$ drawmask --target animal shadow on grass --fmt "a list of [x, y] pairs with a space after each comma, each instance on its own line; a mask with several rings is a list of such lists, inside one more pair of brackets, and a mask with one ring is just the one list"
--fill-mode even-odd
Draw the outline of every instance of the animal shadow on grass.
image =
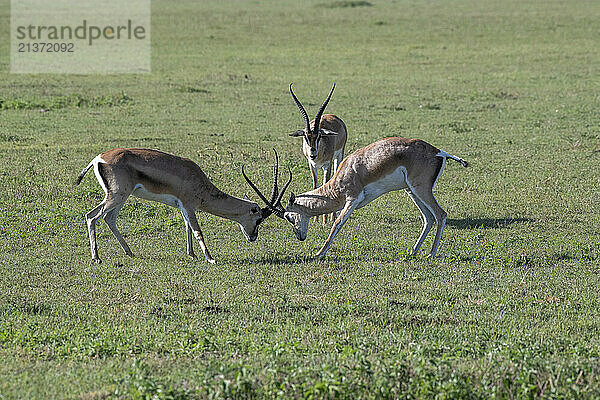
[[448, 219], [446, 222], [447, 225], [460, 229], [473, 229], [477, 228], [492, 229], [498, 229], [507, 228], [511, 225], [516, 224], [533, 222], [536, 220], [529, 218], [465, 218], [463, 219]]
[[295, 255], [283, 254], [279, 253], [281, 254], [264, 255], [257, 258], [246, 258], [237, 260], [236, 263], [244, 265], [249, 264], [265, 264], [276, 265], [293, 264], [297, 264], [308, 263], [314, 260], [314, 257], [303, 255]]

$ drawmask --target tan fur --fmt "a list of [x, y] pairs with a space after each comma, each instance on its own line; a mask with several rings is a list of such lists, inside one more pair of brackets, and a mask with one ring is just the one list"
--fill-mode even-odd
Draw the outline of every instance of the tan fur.
[[[322, 135], [318, 141], [318, 135], [313, 132], [315, 123], [315, 119], [310, 122], [311, 131], [306, 136], [308, 140], [303, 139], [303, 153], [307, 159], [311, 173], [313, 184], [313, 189], [319, 188], [318, 177], [318, 169], [323, 167], [323, 183], [327, 182], [336, 171], [342, 161], [347, 140], [347, 130], [344, 122], [338, 117], [332, 114], [324, 114], [321, 119], [320, 128], [331, 131], [336, 132], [336, 135]], [[327, 223], [329, 214], [324, 214], [323, 223]], [[312, 151], [311, 148], [317, 151], [315, 158], [311, 158]], [[335, 214], [330, 214], [331, 220], [335, 219]], [[335, 158], [337, 152], [339, 157]]]
[[[303, 139], [303, 152], [306, 158], [310, 159], [311, 150], [310, 149], [311, 146], [317, 148], [317, 156], [314, 160], [315, 164], [320, 165], [331, 162], [336, 151], [344, 151], [345, 145], [347, 141], [347, 130], [343, 120], [332, 114], [324, 114], [321, 119], [321, 129], [326, 129], [337, 133], [337, 135], [326, 136], [322, 136], [317, 147], [317, 135], [312, 133], [308, 134], [310, 145]], [[318, 187], [318, 183], [315, 178], [313, 181], [313, 188]], [[312, 130], [314, 127], [315, 122], [313, 119], [310, 124]]]
[[[246, 213], [248, 208], [256, 204], [248, 201], [230, 196], [218, 189], [209, 179], [197, 164], [189, 159], [150, 149], [120, 148], [105, 152], [99, 155], [106, 163], [111, 172], [110, 182], [115, 181], [112, 188], [115, 192], [122, 191], [130, 191], [138, 183], [144, 185], [148, 191], [160, 194], [171, 194], [178, 198], [184, 203], [194, 208], [227, 218]], [[215, 205], [216, 200], [219, 204]]]
[[[435, 256], [446, 219], [446, 212], [439, 206], [431, 190], [441, 172], [447, 156], [467, 165], [465, 161], [450, 155], [421, 140], [395, 137], [380, 140], [354, 152], [343, 161], [334, 175], [327, 183], [320, 187], [292, 198], [286, 208], [285, 218], [294, 225], [295, 233], [301, 241], [305, 239], [310, 217], [341, 211], [332, 228], [329, 237], [316, 256], [323, 259], [333, 239], [353, 211], [364, 206], [379, 196], [389, 191], [405, 189], [422, 213], [424, 225], [422, 234], [413, 248], [413, 253], [417, 253], [434, 221], [438, 224], [436, 235], [430, 256]], [[372, 192], [380, 182], [382, 186], [380, 193]], [[404, 177], [395, 177], [404, 173]], [[367, 187], [371, 188], [371, 192], [367, 192]]]
[[99, 218], [104, 217], [109, 227], [127, 255], [134, 256], [116, 227], [116, 216], [130, 194], [139, 197], [161, 202], [179, 208], [186, 222], [187, 234], [187, 246], [188, 254], [193, 257], [192, 235], [196, 236], [208, 261], [214, 262], [205, 245], [202, 234], [195, 215], [195, 210], [201, 210], [239, 223], [248, 240], [255, 241], [258, 231], [258, 226], [262, 220], [262, 212], [256, 203], [228, 195], [217, 188], [204, 173], [199, 166], [191, 160], [151, 149], [117, 148], [103, 153], [91, 162], [78, 178], [78, 184], [88, 170], [94, 165], [98, 179], [106, 192], [105, 200], [86, 215], [93, 261], [99, 262], [95, 233], [95, 224]]
[[431, 168], [441, 165], [442, 160], [435, 155], [440, 151], [433, 146], [419, 139], [396, 138], [382, 139], [356, 151], [344, 160], [331, 180], [321, 190], [328, 192], [344, 193], [346, 197], [354, 197], [361, 188], [388, 175], [401, 166], [406, 167], [408, 174], [408, 179], [418, 185], [431, 181], [436, 173], [437, 168]]

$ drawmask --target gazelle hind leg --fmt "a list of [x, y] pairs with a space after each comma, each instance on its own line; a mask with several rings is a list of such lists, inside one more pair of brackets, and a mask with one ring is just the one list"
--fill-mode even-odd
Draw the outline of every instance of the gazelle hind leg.
[[125, 253], [130, 257], [134, 257], [133, 253], [118, 229], [116, 223], [117, 217], [122, 207], [122, 203], [120, 206], [115, 207], [111, 210], [105, 214], [104, 219], [107, 224], [113, 235], [121, 246]]
[[416, 255], [434, 224], [435, 220], [435, 217], [422, 201], [407, 188], [407, 192], [415, 204], [419, 209], [422, 215], [422, 220], [423, 224], [422, 231], [417, 241], [414, 245], [411, 252], [412, 255]]
[[98, 251], [97, 246], [95, 229], [97, 221], [115, 208], [122, 206], [123, 202], [117, 202], [114, 198], [110, 197], [106, 197], [102, 203], [101, 203], [85, 215], [88, 231], [90, 242], [92, 261], [100, 264], [101, 261], [98, 255]]
[[[105, 167], [104, 163], [100, 157], [98, 157], [93, 161], [94, 173], [105, 194], [104, 200], [92, 210], [85, 214], [86, 221], [90, 243], [91, 253], [93, 262], [100, 263], [101, 261], [98, 255], [95, 228], [98, 220], [106, 215], [116, 208], [120, 209], [128, 196], [128, 195], [123, 198], [114, 195], [108, 186], [108, 184], [103, 175]], [[109, 227], [114, 235], [113, 227], [116, 228], [116, 225], [111, 226], [110, 222], [112, 218], [116, 221], [116, 214], [112, 217], [109, 217], [108, 221]], [[120, 234], [117, 229], [118, 236], [115, 235], [120, 244], [122, 242], [119, 240]], [[118, 209], [115, 213], [118, 214]]]
[[208, 262], [214, 264], [215, 261], [210, 254], [205, 244], [202, 232], [201, 231], [194, 210], [183, 206], [181, 208], [182, 214], [188, 225], [191, 229], [194, 235], [198, 241], [200, 245], [205, 257]]
[[435, 219], [437, 227], [434, 242], [430, 253], [427, 257], [432, 258], [436, 255], [444, 228], [446, 222], [447, 214], [438, 203], [433, 194], [431, 187], [422, 186], [411, 188], [412, 193], [421, 201], [422, 201], [427, 208], [431, 213]]
[[100, 217], [106, 201], [106, 198], [105, 200], [89, 212], [85, 214], [86, 223], [88, 232], [90, 245], [92, 260], [97, 263], [100, 263], [101, 261], [98, 255], [98, 252], [96, 239], [95, 228], [97, 221]]

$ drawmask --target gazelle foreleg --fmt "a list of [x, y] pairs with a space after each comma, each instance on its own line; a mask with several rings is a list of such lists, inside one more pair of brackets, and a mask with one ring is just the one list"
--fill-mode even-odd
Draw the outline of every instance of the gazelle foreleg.
[[188, 255], [193, 258], [196, 258], [196, 256], [193, 249], [193, 234], [192, 229], [185, 215], [183, 210], [180, 210], [181, 213], [184, 219], [186, 232], [186, 250]]
[[333, 225], [329, 235], [326, 241], [322, 247], [315, 256], [320, 260], [324, 259], [327, 252], [333, 240], [352, 213], [358, 206], [364, 198], [364, 195], [360, 194], [362, 195], [358, 198], [353, 200], [346, 203], [345, 207], [344, 207], [335, 221]]
[[214, 264], [215, 261], [210, 254], [205, 244], [202, 232], [201, 231], [194, 210], [186, 207], [182, 205], [180, 209], [185, 220], [187, 224], [190, 228], [200, 245], [206, 259], [210, 263]]
[[[310, 170], [313, 183], [313, 190], [317, 188], [318, 186], [318, 181], [317, 168], [314, 164], [309, 161], [309, 168]], [[319, 218], [317, 215], [315, 218], [314, 216], [315, 222], [317, 222]]]
[[316, 189], [318, 186], [318, 180], [317, 169], [315, 165], [313, 163], [309, 162], [309, 168], [311, 173], [313, 184], [313, 189]]
[[[331, 178], [332, 162], [323, 165], [322, 170], [323, 168], [323, 184], [321, 185], [325, 185], [329, 180]], [[331, 216], [331, 220], [333, 221], [333, 214], [323, 214], [323, 224], [325, 225], [327, 222], [330, 216]]]
[[[333, 174], [334, 176], [337, 171], [339, 166], [343, 160], [344, 150], [344, 146], [342, 149], [334, 153], [332, 176]], [[331, 214], [332, 220], [335, 220], [337, 216], [337, 212], [334, 212]]]

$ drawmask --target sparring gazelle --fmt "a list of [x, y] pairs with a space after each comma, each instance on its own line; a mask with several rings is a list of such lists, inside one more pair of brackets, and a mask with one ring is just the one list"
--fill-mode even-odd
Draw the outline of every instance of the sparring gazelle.
[[429, 257], [435, 257], [445, 224], [447, 215], [435, 199], [432, 190], [437, 180], [443, 171], [447, 157], [459, 162], [465, 167], [469, 164], [462, 159], [444, 152], [421, 140], [395, 137], [380, 140], [354, 152], [344, 160], [331, 180], [319, 188], [296, 196], [292, 193], [285, 209], [275, 203], [267, 204], [275, 214], [286, 219], [292, 225], [298, 240], [306, 239], [310, 217], [341, 210], [340, 214], [335, 221], [325, 243], [315, 256], [319, 259], [324, 258], [333, 240], [353, 211], [362, 207], [387, 192], [404, 189], [422, 213], [423, 227], [420, 237], [412, 248], [412, 255], [417, 253], [435, 222], [438, 227]]
[[[340, 118], [331, 114], [323, 114], [335, 88], [335, 83], [328, 96], [321, 106], [316, 115], [315, 119], [309, 122], [308, 116], [303, 106], [294, 93], [292, 88], [292, 84], [290, 84], [289, 90], [293, 99], [300, 111], [305, 123], [305, 128], [302, 130], [297, 130], [289, 135], [293, 137], [303, 137], [303, 152], [308, 161], [313, 181], [313, 189], [318, 188], [318, 170], [323, 169], [323, 185], [327, 182], [335, 172], [343, 159], [345, 146], [347, 139], [347, 131], [346, 126]], [[323, 223], [326, 223], [328, 215], [326, 213], [323, 218]], [[331, 214], [332, 220], [335, 218], [335, 214]]]
[[[197, 209], [237, 222], [249, 243], [257, 239], [259, 224], [272, 213], [271, 207], [261, 209], [255, 202], [230, 196], [217, 188], [209, 179], [197, 164], [188, 159], [151, 149], [117, 148], [100, 154], [91, 161], [78, 177], [76, 184], [80, 183], [89, 169], [93, 168], [98, 181], [105, 193], [105, 198], [101, 203], [85, 215], [91, 248], [92, 261], [100, 263], [96, 241], [95, 227], [98, 220], [103, 217], [114, 236], [128, 256], [134, 256], [117, 227], [116, 220], [119, 212], [130, 195], [162, 203], [179, 209], [185, 221], [187, 238], [187, 254], [194, 258], [192, 235], [198, 240], [206, 259], [210, 264], [215, 262], [207, 248], [195, 214]], [[275, 174], [270, 204], [278, 204], [290, 181], [279, 194]]]

